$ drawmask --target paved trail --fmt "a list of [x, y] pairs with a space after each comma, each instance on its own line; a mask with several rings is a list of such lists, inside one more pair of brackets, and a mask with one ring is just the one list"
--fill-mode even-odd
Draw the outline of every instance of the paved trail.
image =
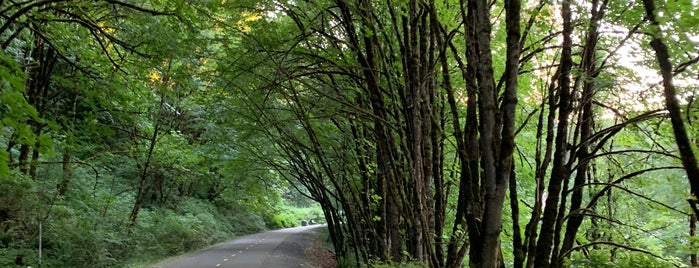
[[155, 268], [253, 268], [311, 267], [305, 256], [304, 234], [316, 228], [321, 228], [321, 225], [315, 225], [277, 230], [240, 237], [234, 240], [172, 260], [151, 266]]

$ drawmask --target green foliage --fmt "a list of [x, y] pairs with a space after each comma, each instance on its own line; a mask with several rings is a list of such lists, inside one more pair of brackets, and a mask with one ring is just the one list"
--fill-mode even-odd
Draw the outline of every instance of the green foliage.
[[283, 228], [300, 226], [303, 220], [309, 224], [314, 223], [324, 223], [325, 221], [322, 210], [318, 206], [306, 207], [296, 207], [285, 205], [278, 209], [276, 214], [271, 218], [267, 225], [272, 228]]
[[[23, 95], [24, 89], [24, 82], [26, 75], [21, 69], [19, 65], [11, 56], [6, 54], [5, 51], [0, 51], [0, 141], [7, 141], [13, 138], [23, 144], [34, 144], [35, 136], [26, 122], [27, 119], [31, 119], [38, 120], [38, 112], [26, 100]], [[0, 177], [6, 177], [10, 175], [10, 169], [7, 164], [9, 161], [9, 154], [5, 149], [0, 152]]]
[[224, 212], [209, 203], [194, 199], [189, 199], [181, 202], [179, 207], [173, 210], [167, 209], [155, 209], [144, 211], [141, 222], [134, 235], [134, 239], [141, 239], [136, 244], [149, 250], [145, 251], [133, 251], [138, 259], [152, 259], [155, 252], [158, 256], [170, 256], [198, 249], [230, 238], [236, 235], [245, 234], [261, 230], [265, 227], [260, 220], [256, 220], [254, 215], [249, 215], [246, 211], [230, 212]]
[[38, 208], [40, 204], [35, 193], [35, 189], [32, 181], [27, 175], [19, 174], [16, 170], [10, 171], [10, 176], [0, 176], [0, 215], [3, 221], [0, 224], [0, 249], [6, 249], [5, 253], [16, 252], [21, 252], [29, 243], [23, 238], [29, 233], [34, 233], [35, 229], [32, 229], [24, 223], [28, 220], [34, 221], [38, 216]]
[[567, 267], [576, 268], [590, 267], [611, 268], [661, 268], [684, 267], [689, 267], [684, 265], [681, 260], [675, 257], [666, 257], [662, 259], [644, 253], [636, 252], [627, 252], [614, 250], [614, 257], [610, 256], [609, 252], [598, 250], [591, 251], [588, 257], [573, 258], [567, 263]]
[[368, 267], [377, 268], [423, 268], [428, 267], [423, 264], [424, 263], [416, 262], [411, 262], [393, 263], [389, 263], [377, 261], [373, 261], [368, 264]]

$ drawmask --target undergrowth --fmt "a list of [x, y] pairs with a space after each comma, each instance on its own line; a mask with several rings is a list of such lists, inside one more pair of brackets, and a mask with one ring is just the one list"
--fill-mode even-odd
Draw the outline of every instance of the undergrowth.
[[[30, 245], [9, 244], [0, 248], [0, 267], [16, 267], [17, 256], [22, 256], [22, 263], [36, 267], [127, 267], [152, 262], [167, 257], [195, 250], [240, 235], [257, 232], [266, 228], [263, 219], [246, 211], [232, 208], [224, 209], [194, 198], [183, 199], [176, 207], [164, 208], [144, 208], [136, 225], [132, 225], [123, 216], [130, 212], [129, 200], [116, 198], [110, 202], [108, 213], [102, 213], [104, 206], [108, 203], [77, 204], [73, 201], [62, 201], [51, 208], [51, 217], [46, 218], [42, 225], [42, 251], [41, 266], [39, 266], [38, 241]], [[39, 224], [36, 222], [26, 230], [37, 230], [33, 235], [38, 236]]]

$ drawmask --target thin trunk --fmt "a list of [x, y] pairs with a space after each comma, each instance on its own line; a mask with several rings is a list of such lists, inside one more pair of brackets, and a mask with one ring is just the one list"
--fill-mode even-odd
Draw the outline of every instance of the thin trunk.
[[503, 118], [502, 137], [498, 168], [498, 183], [504, 199], [505, 190], [509, 182], [511, 212], [513, 233], [514, 267], [519, 268], [523, 266], [524, 253], [522, 247], [521, 230], [519, 220], [519, 201], [517, 195], [515, 171], [513, 154], [515, 143], [514, 143], [518, 80], [520, 55], [521, 49], [520, 44], [521, 4], [521, 0], [505, 0], [506, 20], [506, 28], [507, 34], [506, 41], [507, 45], [506, 72], [506, 85], [503, 97], [504, 101], [501, 109]]
[[[414, 220], [423, 221], [421, 218], [412, 216], [415, 209], [413, 204], [401, 202], [408, 196], [413, 195], [417, 186], [409, 186], [407, 179], [412, 179], [403, 174], [401, 155], [390, 128], [384, 126], [385, 122], [393, 121], [387, 108], [395, 108], [397, 101], [388, 104], [384, 101], [383, 90], [394, 90], [381, 88], [380, 82], [382, 73], [378, 71], [381, 55], [377, 55], [377, 50], [380, 49], [376, 35], [372, 36], [358, 34], [351, 10], [346, 1], [336, 1], [342, 17], [342, 26], [348, 32], [349, 43], [351, 48], [357, 56], [357, 60], [362, 67], [362, 76], [365, 89], [370, 101], [370, 105], [374, 118], [373, 131], [376, 139], [377, 163], [380, 176], [384, 176], [387, 188], [388, 211], [387, 228], [389, 232], [389, 249], [393, 261], [401, 261], [403, 254], [403, 239], [399, 231], [403, 230], [414, 235], [417, 229]], [[360, 1], [359, 18], [364, 26], [372, 29], [375, 24], [372, 20], [372, 6], [370, 1]], [[415, 241], [421, 241], [420, 237], [412, 236], [409, 240], [413, 242], [407, 244], [409, 250], [416, 245]], [[398, 134], [403, 142], [409, 136], [402, 132]], [[418, 206], [423, 205], [423, 200], [418, 200]], [[402, 48], [403, 56], [407, 55]]]
[[[499, 267], [501, 263], [500, 241], [499, 237], [502, 227], [502, 215], [503, 203], [510, 170], [508, 166], [512, 156], [514, 127], [514, 107], [516, 103], [516, 75], [512, 76], [508, 75], [509, 84], [504, 95], [503, 113], [505, 121], [513, 120], [501, 125], [497, 103], [498, 95], [494, 82], [491, 49], [491, 35], [490, 8], [486, 0], [475, 0], [475, 6], [477, 45], [479, 49], [478, 72], [478, 82], [479, 92], [478, 99], [480, 130], [479, 142], [481, 150], [481, 167], [483, 171], [481, 179], [485, 196], [485, 206], [481, 224], [482, 234], [480, 244], [474, 244], [473, 247], [480, 247], [480, 254], [472, 257], [472, 266], [491, 268]], [[509, 72], [517, 73], [516, 64]], [[508, 45], [508, 54], [512, 52], [512, 47]], [[517, 32], [517, 39], [515, 43], [519, 42], [519, 32]], [[513, 33], [508, 30], [508, 37]], [[517, 57], [514, 62], [519, 62]], [[498, 133], [501, 129], [503, 133]], [[518, 46], [514, 49], [519, 50]]]
[[468, 194], [464, 195], [466, 226], [469, 242], [464, 243], [458, 251], [457, 255], [465, 254], [464, 252], [468, 249], [468, 254], [474, 258], [479, 258], [482, 250], [482, 235], [481, 226], [483, 214], [484, 194], [484, 188], [481, 181], [482, 171], [480, 159], [482, 158], [483, 149], [479, 148], [479, 127], [478, 106], [479, 76], [478, 65], [480, 52], [480, 48], [477, 44], [476, 13], [474, 1], [469, 1], [465, 8], [462, 3], [462, 15], [465, 22], [466, 42], [466, 53], [467, 63], [464, 78], [466, 83], [467, 91], [466, 123], [464, 127], [466, 152], [465, 168], [466, 172], [462, 171], [465, 175], [466, 186], [464, 191]]
[[[525, 267], [530, 268], [534, 267], [534, 263], [536, 251], [536, 242], [538, 226], [541, 217], [543, 206], [545, 186], [545, 182], [546, 171], [551, 162], [553, 150], [554, 138], [555, 104], [556, 100], [554, 92], [555, 88], [554, 84], [555, 80], [549, 85], [547, 96], [542, 102], [541, 107], [541, 112], [538, 119], [537, 130], [536, 169], [535, 173], [536, 189], [535, 204], [529, 221], [525, 228], [525, 240], [523, 244], [524, 250], [527, 255]], [[541, 152], [541, 137], [543, 133], [544, 114], [548, 102], [549, 112], [546, 118], [546, 124], [545, 147], [544, 152]], [[553, 75], [556, 79], [557, 75]], [[541, 158], [543, 153], [543, 159]]]
[[68, 186], [73, 175], [73, 170], [71, 166], [71, 154], [68, 152], [63, 153], [62, 162], [63, 177], [61, 181], [57, 187], [57, 191], [59, 195], [63, 196], [67, 193]]
[[[160, 120], [156, 117], [154, 130], [149, 140], [149, 148], [147, 152], [146, 160], [143, 164], [141, 168], [140, 179], [138, 186], [136, 197], [132, 211], [129, 218], [131, 226], [135, 226], [137, 221], [138, 216], [141, 208], [142, 208], [145, 192], [147, 186], [148, 174], [158, 137], [160, 133], [161, 124]], [[158, 111], [161, 111], [165, 102], [164, 96], [161, 96], [161, 98], [159, 106]]]
[[[361, 178], [362, 184], [361, 193], [361, 206], [365, 208], [371, 208], [375, 203], [375, 208], [368, 213], [372, 214], [367, 220], [371, 225], [370, 229], [373, 230], [373, 237], [370, 241], [374, 253], [372, 257], [387, 260], [389, 256], [387, 248], [386, 212], [385, 187], [383, 182], [380, 178], [374, 179], [374, 176], [370, 176], [369, 162], [376, 157], [373, 151], [367, 146], [365, 142], [358, 142], [353, 148], [355, 157], [357, 155], [357, 165]], [[347, 119], [350, 126], [353, 139], [358, 141], [364, 139], [368, 131], [364, 126], [360, 125], [352, 119]], [[381, 198], [375, 201], [373, 195], [379, 196]], [[373, 217], [378, 215], [378, 220]]]
[[513, 262], [513, 268], [520, 268], [524, 267], [526, 255], [524, 249], [522, 240], [519, 213], [519, 200], [517, 192], [517, 186], [516, 175], [515, 171], [514, 164], [512, 164], [510, 177], [509, 180], [510, 201], [512, 225], [513, 235], [512, 233], [513, 245], [513, 253], [514, 257]]
[[[465, 254], [459, 254], [460, 243], [462, 239], [462, 235], [457, 235], [460, 230], [467, 230], [466, 218], [468, 203], [470, 201], [472, 189], [471, 182], [471, 173], [469, 167], [469, 152], [466, 144], [464, 135], [461, 128], [457, 103], [452, 85], [447, 62], [446, 57], [441, 57], [443, 82], [447, 93], [447, 101], [452, 120], [452, 126], [454, 130], [454, 135], [457, 145], [457, 154], [459, 159], [460, 167], [459, 193], [457, 199], [457, 206], [455, 218], [450, 240], [447, 246], [447, 254], [446, 267], [460, 267]], [[473, 101], [470, 97], [468, 101]], [[470, 152], [475, 154], [476, 152]]]
[[[597, 48], [599, 21], [603, 18], [607, 2], [606, 0], [602, 2], [601, 7], [598, 0], [592, 1], [592, 9], [591, 22], [580, 68], [585, 71], [583, 77], [583, 86], [581, 102], [582, 104], [582, 115], [579, 120], [581, 125], [580, 136], [581, 144], [578, 144], [575, 157], [581, 161], [578, 166], [574, 182], [574, 188], [571, 199], [568, 222], [566, 226], [564, 241], [560, 251], [562, 253], [570, 252], [572, 248], [579, 228], [583, 221], [583, 217], [579, 210], [580, 210], [582, 202], [584, 185], [589, 174], [588, 169], [590, 162], [588, 158], [590, 154], [589, 149], [591, 145], [588, 141], [594, 130], [594, 116], [592, 105], [596, 88], [594, 82], [599, 73], [595, 63]], [[557, 266], [562, 267], [565, 256], [562, 255], [557, 258]]]
[[[67, 144], [70, 145], [65, 150], [63, 154], [62, 164], [63, 176], [62, 180], [57, 187], [58, 194], [62, 196], [66, 194], [69, 184], [73, 176], [71, 149], [72, 141], [71, 143], [72, 138], [68, 138]], [[75, 131], [75, 124], [77, 113], [77, 105], [78, 95], [73, 93], [71, 104], [72, 110], [72, 116], [70, 122], [69, 131]], [[68, 134], [72, 136], [72, 133]]]
[[407, 58], [408, 63], [404, 66], [404, 70], [407, 100], [406, 107], [406, 119], [408, 136], [406, 136], [410, 148], [407, 148], [410, 171], [414, 207], [412, 212], [413, 214], [411, 218], [413, 222], [411, 230], [411, 245], [407, 246], [413, 258], [424, 263], [424, 256], [423, 247], [425, 238], [423, 230], [424, 220], [425, 196], [424, 189], [425, 185], [423, 157], [422, 153], [424, 149], [422, 128], [425, 119], [421, 118], [420, 114], [423, 103], [422, 96], [425, 89], [422, 83], [422, 76], [420, 68], [421, 60], [420, 46], [425, 38], [423, 32], [419, 32], [421, 19], [417, 4], [417, 0], [411, 0], [409, 3], [408, 16], [409, 26], [407, 23], [408, 29], [404, 35], [407, 54], [403, 56]]
[[[433, 154], [433, 169], [435, 173], [434, 180], [434, 232], [435, 257], [438, 262], [437, 267], [445, 267], [447, 254], [444, 251], [444, 238], [443, 240], [446, 213], [448, 193], [444, 182], [444, 143], [442, 138], [437, 138], [437, 135], [432, 135], [433, 139], [432, 142], [434, 147]], [[453, 91], [446, 58], [444, 37], [439, 31], [439, 26], [437, 22], [437, 11], [432, 0], [430, 16], [432, 20], [431, 25], [436, 45], [440, 52], [438, 56], [442, 79], [442, 87], [451, 91], [453, 97]], [[439, 122], [434, 122], [433, 128], [435, 133], [439, 133], [439, 131], [445, 129], [446, 119], [446, 113], [444, 105], [445, 99], [442, 97], [437, 118], [441, 118]], [[457, 123], [456, 129], [460, 128]]]
[[697, 257], [698, 254], [696, 250], [699, 245], [696, 244], [698, 244], [695, 240], [696, 235], [697, 233], [696, 226], [697, 220], [697, 216], [695, 215], [690, 215], [689, 222], [689, 227], [690, 245], [690, 249], [694, 250], [690, 255], [690, 264], [694, 267], [699, 267], [699, 261]]
[[[34, 46], [30, 53], [37, 63], [28, 69], [29, 78], [26, 82], [26, 90], [24, 93], [29, 104], [33, 106], [38, 113], [38, 117], [43, 117], [46, 110], [46, 102], [53, 72], [58, 61], [58, 57], [56, 51], [51, 47], [47, 46], [45, 42], [37, 35], [34, 36]], [[36, 140], [35, 144], [22, 144], [18, 159], [20, 172], [29, 175], [32, 179], [36, 180], [36, 174], [37, 164], [40, 156], [39, 147], [41, 146]], [[43, 126], [38, 122], [32, 119], [28, 119], [27, 124], [31, 126], [32, 134], [37, 137], [41, 135]]]
[[[610, 186], [606, 193], [606, 200], [607, 215], [606, 215], [608, 219], [614, 219], [615, 210], [613, 209], [616, 207], [615, 200], [613, 195], [614, 189]], [[607, 242], [612, 240], [611, 234], [607, 232], [602, 232], [600, 239]], [[613, 183], [614, 179], [613, 174], [610, 173], [608, 176], [608, 180], [607, 183]], [[614, 260], [615, 256], [614, 249], [612, 248], [610, 251], [610, 259]], [[612, 228], [611, 223], [605, 222], [606, 228]]]
[[[438, 136], [433, 134], [433, 143], [435, 147], [433, 151], [434, 189], [434, 235], [435, 257], [438, 262], [437, 267], [444, 267], [445, 264], [444, 241], [443, 237], [447, 203], [446, 202], [446, 198], [448, 194], [445, 187], [443, 170], [444, 160], [443, 149], [444, 143], [436, 138]], [[438, 129], [444, 129], [444, 120], [439, 126], [435, 126], [435, 132]], [[439, 118], [444, 118], [442, 111]]]
[[435, 267], [441, 267], [440, 263], [444, 261], [436, 256], [437, 247], [441, 247], [441, 244], [435, 244], [437, 236], [442, 236], [442, 233], [436, 233], [435, 197], [432, 191], [435, 187], [434, 183], [438, 175], [438, 171], [442, 166], [434, 166], [439, 160], [440, 156], [436, 154], [440, 132], [438, 126], [438, 106], [436, 72], [437, 65], [435, 51], [442, 48], [436, 48], [436, 38], [437, 32], [433, 30], [432, 24], [438, 24], [437, 20], [431, 16], [433, 12], [429, 11], [435, 8], [434, 0], [430, 0], [424, 8], [428, 10], [423, 16], [421, 28], [421, 31], [424, 36], [421, 43], [421, 61], [425, 63], [421, 65], [424, 79], [425, 90], [422, 95], [421, 117], [427, 119], [423, 126], [423, 136], [426, 137], [425, 141], [425, 145], [422, 152], [424, 160], [424, 179], [423, 192], [425, 200], [423, 209], [425, 214], [424, 219], [427, 225], [423, 229], [426, 242], [424, 248], [429, 262]]
[[320, 197], [321, 207], [323, 211], [324, 215], [327, 220], [328, 229], [336, 256], [340, 259], [347, 256], [347, 251], [344, 236], [342, 231], [341, 220], [337, 213], [337, 209], [332, 205], [329, 198], [325, 192], [322, 192]]
[[[446, 82], [450, 78], [446, 59], [442, 60], [443, 76], [445, 80], [445, 88], [447, 92], [447, 99], [452, 117], [452, 123], [457, 144], [457, 153], [460, 165], [459, 189], [455, 219], [452, 227], [450, 240], [447, 246], [447, 254], [446, 267], [461, 267], [467, 251], [474, 256], [479, 254], [477, 251], [480, 247], [470, 247], [471, 243], [476, 244], [480, 233], [477, 219], [481, 218], [480, 206], [479, 165], [478, 161], [480, 154], [477, 143], [477, 133], [478, 129], [476, 97], [477, 88], [475, 79], [476, 75], [475, 63], [477, 54], [475, 43], [473, 19], [472, 3], [461, 0], [460, 4], [462, 20], [466, 22], [464, 26], [467, 64], [464, 66], [456, 47], [450, 44], [451, 49], [458, 63], [467, 86], [466, 121], [462, 129], [460, 122], [456, 96], [451, 84]], [[465, 239], [466, 235], [470, 239]]]
[[398, 262], [402, 261], [403, 255], [403, 239], [400, 233], [401, 232], [400, 225], [400, 219], [398, 203], [395, 199], [396, 194], [389, 193], [387, 206], [388, 210], [388, 218], [387, 222], [389, 231], [389, 239], [388, 243], [391, 256], [391, 261]]
[[[36, 35], [35, 40], [35, 47], [32, 54], [37, 59], [39, 64], [35, 68], [31, 68], [30, 75], [30, 81], [28, 81], [27, 100], [37, 111], [39, 117], [43, 117], [47, 109], [48, 94], [54, 70], [58, 61], [57, 51], [48, 45], [40, 38]], [[37, 140], [34, 145], [30, 145], [32, 151], [31, 160], [27, 164], [27, 173], [32, 179], [36, 180], [36, 170], [40, 155], [39, 149], [41, 145]], [[37, 122], [31, 118], [27, 123], [32, 126], [33, 135], [39, 137], [42, 133], [43, 127], [42, 123]]]
[[544, 209], [543, 220], [537, 245], [534, 263], [534, 267], [541, 268], [549, 268], [552, 249], [554, 246], [554, 236], [555, 226], [558, 221], [559, 216], [557, 212], [564, 178], [569, 177], [569, 172], [566, 168], [567, 140], [570, 106], [571, 93], [570, 84], [570, 75], [573, 63], [572, 60], [572, 33], [573, 27], [571, 19], [572, 15], [570, 1], [562, 1], [561, 13], [563, 20], [563, 39], [561, 59], [560, 74], [558, 79], [560, 88], [558, 123], [555, 140], [556, 146], [554, 153], [552, 172], [549, 182], [548, 193]]
[[28, 173], [30, 177], [34, 180], [38, 179], [37, 178], [36, 169], [37, 171], [37, 164], [39, 161], [40, 152], [39, 151], [41, 144], [37, 141], [32, 151], [32, 155], [31, 160], [29, 164], [29, 169]]
[[29, 164], [30, 146], [26, 144], [22, 144], [20, 147], [20, 153], [18, 157], [18, 163], [20, 172], [24, 174], [29, 174]]
[[484, 186], [481, 179], [482, 175], [482, 164], [481, 160], [483, 152], [479, 145], [479, 113], [478, 96], [480, 75], [478, 69], [479, 63], [480, 48], [477, 44], [476, 11], [474, 1], [469, 1], [466, 8], [469, 12], [464, 11], [465, 29], [467, 35], [466, 46], [466, 56], [468, 60], [464, 77], [467, 88], [467, 94], [466, 123], [464, 127], [466, 152], [466, 156], [465, 173], [466, 188], [465, 203], [465, 215], [467, 227], [469, 243], [464, 243], [458, 251], [457, 256], [461, 256], [468, 249], [468, 254], [477, 260], [482, 254], [483, 233], [481, 227], [484, 208]]

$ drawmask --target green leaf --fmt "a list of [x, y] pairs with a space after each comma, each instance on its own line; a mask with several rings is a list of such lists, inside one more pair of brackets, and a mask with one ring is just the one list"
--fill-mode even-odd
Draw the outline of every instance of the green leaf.
[[0, 150], [0, 178], [6, 178], [10, 176], [10, 169], [8, 165], [9, 159], [8, 153], [4, 150]]

